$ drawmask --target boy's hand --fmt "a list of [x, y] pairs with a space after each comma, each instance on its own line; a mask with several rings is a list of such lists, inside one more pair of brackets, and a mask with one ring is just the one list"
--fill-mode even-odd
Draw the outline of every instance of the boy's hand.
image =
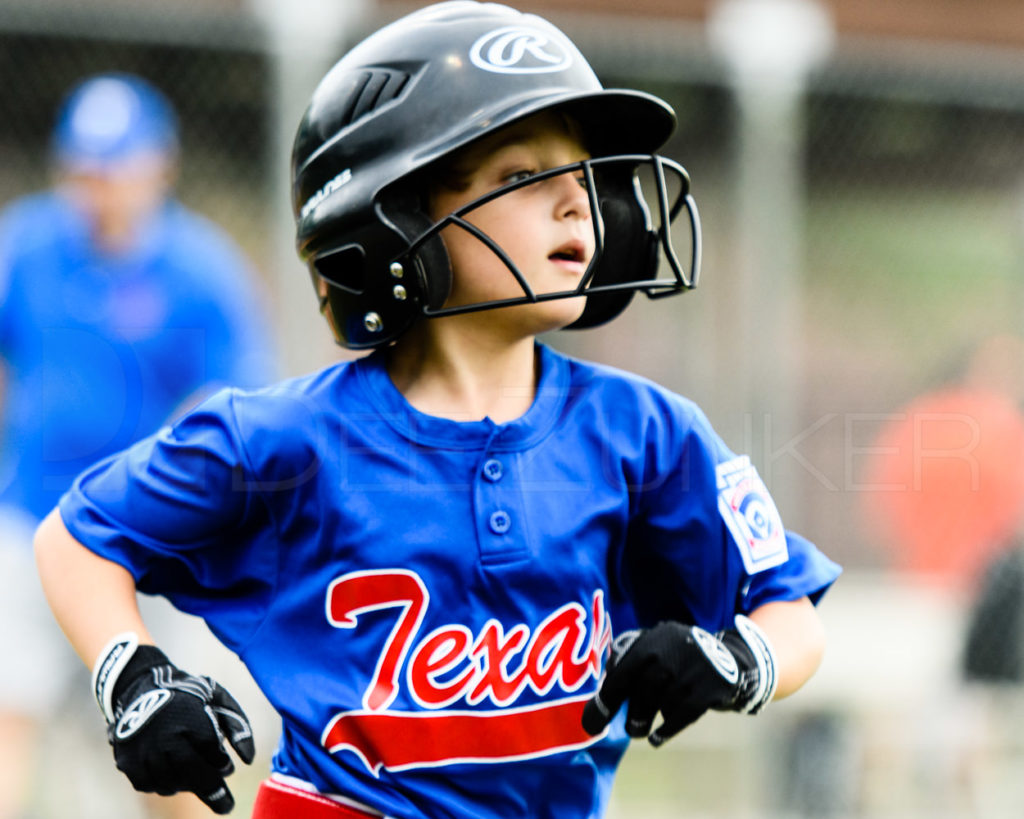
[[135, 633], [117, 636], [100, 657], [93, 672], [93, 689], [108, 724], [107, 732], [118, 769], [125, 773], [136, 790], [166, 795], [187, 791], [195, 793], [214, 813], [223, 814], [232, 811], [235, 802], [224, 780], [235, 768], [222, 743], [225, 738], [247, 765], [253, 761], [255, 750], [250, 723], [235, 699], [209, 677], [193, 676], [174, 667], [160, 649], [150, 645], [139, 645]]
[[[774, 655], [765, 635], [748, 617], [736, 615], [735, 628], [713, 635], [698, 627], [675, 622], [663, 622], [650, 629], [629, 631], [616, 637], [599, 692], [585, 705], [582, 720], [584, 729], [591, 734], [601, 733], [625, 701], [629, 700], [626, 729], [631, 738], [645, 737], [656, 747], [695, 721], [709, 709], [758, 713], [773, 696], [777, 681]], [[652, 733], [651, 728], [658, 711], [663, 715], [663, 723]]]

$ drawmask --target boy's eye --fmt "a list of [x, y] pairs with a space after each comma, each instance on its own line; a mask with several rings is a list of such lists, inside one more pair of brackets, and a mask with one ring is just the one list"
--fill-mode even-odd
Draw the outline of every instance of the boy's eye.
[[504, 184], [510, 184], [528, 179], [535, 174], [535, 171], [530, 169], [520, 169], [507, 174], [502, 180]]
[[[502, 180], [502, 184], [511, 184], [528, 179], [536, 174], [536, 171], [523, 169], [509, 173]], [[587, 189], [587, 182], [585, 176], [581, 174], [575, 177], [575, 180], [582, 189]]]

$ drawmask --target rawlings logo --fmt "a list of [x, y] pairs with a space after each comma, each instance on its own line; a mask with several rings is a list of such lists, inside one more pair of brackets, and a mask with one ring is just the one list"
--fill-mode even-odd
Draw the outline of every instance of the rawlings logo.
[[[327, 592], [326, 611], [329, 622], [337, 628], [355, 629], [361, 613], [395, 608], [395, 623], [381, 649], [374, 674], [364, 693], [361, 710], [338, 713], [322, 733], [321, 744], [333, 753], [346, 748], [357, 754], [374, 775], [383, 767], [393, 770], [451, 764], [460, 761], [497, 761], [546, 755], [583, 746], [597, 740], [583, 732], [579, 719], [588, 696], [565, 698], [521, 708], [510, 707], [527, 687], [540, 696], [548, 694], [556, 685], [567, 694], [579, 690], [589, 679], [599, 679], [602, 658], [610, 641], [610, 627], [600, 590], [593, 595], [588, 629], [588, 612], [579, 603], [569, 603], [554, 611], [533, 629], [521, 623], [507, 631], [497, 620], [488, 620], [475, 636], [462, 624], [445, 625], [419, 637], [419, 631], [430, 599], [426, 588], [418, 574], [403, 570], [350, 573], [333, 581]], [[400, 674], [404, 666], [406, 693], [425, 711], [405, 712], [387, 710], [401, 689]], [[470, 706], [487, 701], [499, 708], [487, 711], [442, 710], [460, 701]]]
[[352, 173], [351, 169], [345, 169], [330, 180], [310, 197], [302, 206], [300, 210], [300, 218], [304, 219], [330, 196], [352, 180]]
[[511, 74], [548, 73], [564, 70], [572, 64], [572, 55], [569, 49], [546, 33], [536, 29], [524, 27], [503, 27], [482, 36], [475, 42], [470, 51], [470, 58], [474, 65], [489, 72]]

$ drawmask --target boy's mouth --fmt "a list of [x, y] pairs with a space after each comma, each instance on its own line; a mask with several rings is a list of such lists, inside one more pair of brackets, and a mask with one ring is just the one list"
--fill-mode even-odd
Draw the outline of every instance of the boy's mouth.
[[574, 240], [564, 244], [550, 254], [548, 258], [554, 261], [581, 263], [585, 260], [585, 247], [583, 242], [578, 240]]

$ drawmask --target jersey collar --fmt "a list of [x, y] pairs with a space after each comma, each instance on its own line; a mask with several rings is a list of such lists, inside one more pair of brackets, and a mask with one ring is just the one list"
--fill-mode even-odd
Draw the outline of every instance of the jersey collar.
[[537, 343], [540, 376], [534, 400], [527, 412], [515, 420], [499, 425], [488, 418], [478, 421], [461, 422], [422, 413], [410, 404], [394, 385], [386, 371], [386, 350], [377, 351], [354, 363], [361, 385], [382, 416], [399, 434], [420, 445], [449, 449], [470, 450], [486, 448], [496, 451], [516, 451], [532, 447], [550, 433], [568, 397], [570, 376], [568, 360], [545, 345]]

